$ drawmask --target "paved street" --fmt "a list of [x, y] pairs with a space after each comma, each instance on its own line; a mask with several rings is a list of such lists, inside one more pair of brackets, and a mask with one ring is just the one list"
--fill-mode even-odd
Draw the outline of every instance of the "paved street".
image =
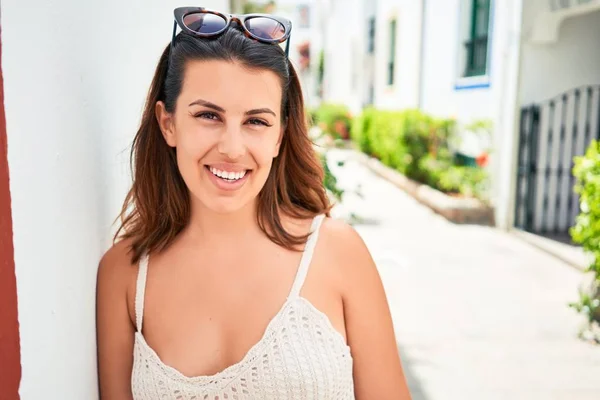
[[565, 304], [577, 298], [577, 288], [583, 277], [581, 273], [507, 233], [480, 226], [460, 226], [449, 223], [419, 204], [406, 194], [375, 175], [352, 159], [352, 153], [344, 150], [333, 150], [330, 154], [332, 160], [349, 158], [345, 166], [339, 170], [332, 165], [342, 187], [353, 191], [360, 184], [363, 198], [348, 193], [344, 204], [336, 208], [335, 214], [340, 216], [352, 211], [364, 220], [355, 226], [366, 242], [379, 268], [387, 293], [393, 315], [399, 348], [414, 400], [503, 399], [585, 400], [600, 399], [600, 347], [581, 342], [575, 337], [581, 319]]

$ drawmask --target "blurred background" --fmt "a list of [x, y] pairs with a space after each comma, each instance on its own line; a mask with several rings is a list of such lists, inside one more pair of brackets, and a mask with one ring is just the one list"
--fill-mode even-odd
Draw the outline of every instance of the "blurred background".
[[[600, 394], [600, 144], [600, 0], [280, 0], [274, 1], [206, 0], [200, 6], [234, 13], [268, 12], [293, 20], [289, 57], [301, 76], [312, 137], [326, 169], [325, 183], [335, 204], [333, 215], [351, 222], [367, 243], [383, 279], [394, 321], [400, 353], [414, 400], [471, 399], [539, 399], [598, 400]], [[160, 53], [170, 41], [174, 7], [188, 5], [172, 0], [78, 2], [74, 0], [0, 0], [1, 57], [0, 162], [0, 399], [97, 399], [94, 313], [96, 268], [101, 255], [110, 246], [116, 218], [129, 185], [129, 146], [139, 122], [145, 97]]]

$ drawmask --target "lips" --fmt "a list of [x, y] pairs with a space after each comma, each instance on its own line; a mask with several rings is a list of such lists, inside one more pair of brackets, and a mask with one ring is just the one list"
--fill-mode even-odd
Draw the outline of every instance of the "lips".
[[228, 181], [236, 181], [241, 179], [245, 176], [248, 171], [249, 170], [235, 171], [230, 171], [222, 170], [212, 167], [208, 167], [209, 171], [215, 176]]
[[252, 172], [252, 170], [239, 167], [225, 166], [205, 165], [205, 169], [209, 177], [209, 180], [220, 190], [230, 192], [238, 190], [245, 184]]

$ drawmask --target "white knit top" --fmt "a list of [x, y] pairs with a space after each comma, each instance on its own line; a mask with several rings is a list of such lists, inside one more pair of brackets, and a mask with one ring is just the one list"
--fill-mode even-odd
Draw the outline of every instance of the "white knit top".
[[241, 400], [245, 399], [328, 400], [339, 400], [354, 399], [351, 352], [343, 337], [332, 325], [328, 317], [300, 295], [317, 240], [320, 225], [324, 217], [320, 215], [314, 219], [311, 229], [291, 291], [281, 309], [269, 323], [262, 338], [248, 352], [241, 361], [213, 375], [189, 377], [185, 376], [177, 370], [163, 363], [157, 354], [146, 342], [142, 333], [144, 295], [148, 261], [148, 257], [143, 257], [140, 263], [137, 283], [135, 305], [137, 330], [135, 334], [132, 391], [135, 400], [175, 399], [180, 400]]

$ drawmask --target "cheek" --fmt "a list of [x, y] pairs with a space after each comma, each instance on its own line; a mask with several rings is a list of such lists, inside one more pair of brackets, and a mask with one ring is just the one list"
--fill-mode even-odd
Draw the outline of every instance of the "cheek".
[[181, 161], [192, 162], [197, 162], [200, 158], [204, 156], [211, 147], [211, 138], [208, 134], [201, 132], [188, 131], [178, 135], [177, 144], [177, 151], [181, 156]]
[[210, 149], [209, 136], [200, 134], [196, 132], [188, 132], [183, 134], [179, 134], [177, 139], [176, 154], [178, 168], [181, 175], [188, 186], [194, 186], [196, 181], [201, 175], [201, 161]]
[[252, 140], [248, 141], [248, 150], [251, 155], [256, 162], [260, 167], [270, 167], [273, 161], [273, 159], [277, 154], [277, 144], [278, 138], [274, 138], [270, 135], [267, 137], [262, 138], [259, 140]]

